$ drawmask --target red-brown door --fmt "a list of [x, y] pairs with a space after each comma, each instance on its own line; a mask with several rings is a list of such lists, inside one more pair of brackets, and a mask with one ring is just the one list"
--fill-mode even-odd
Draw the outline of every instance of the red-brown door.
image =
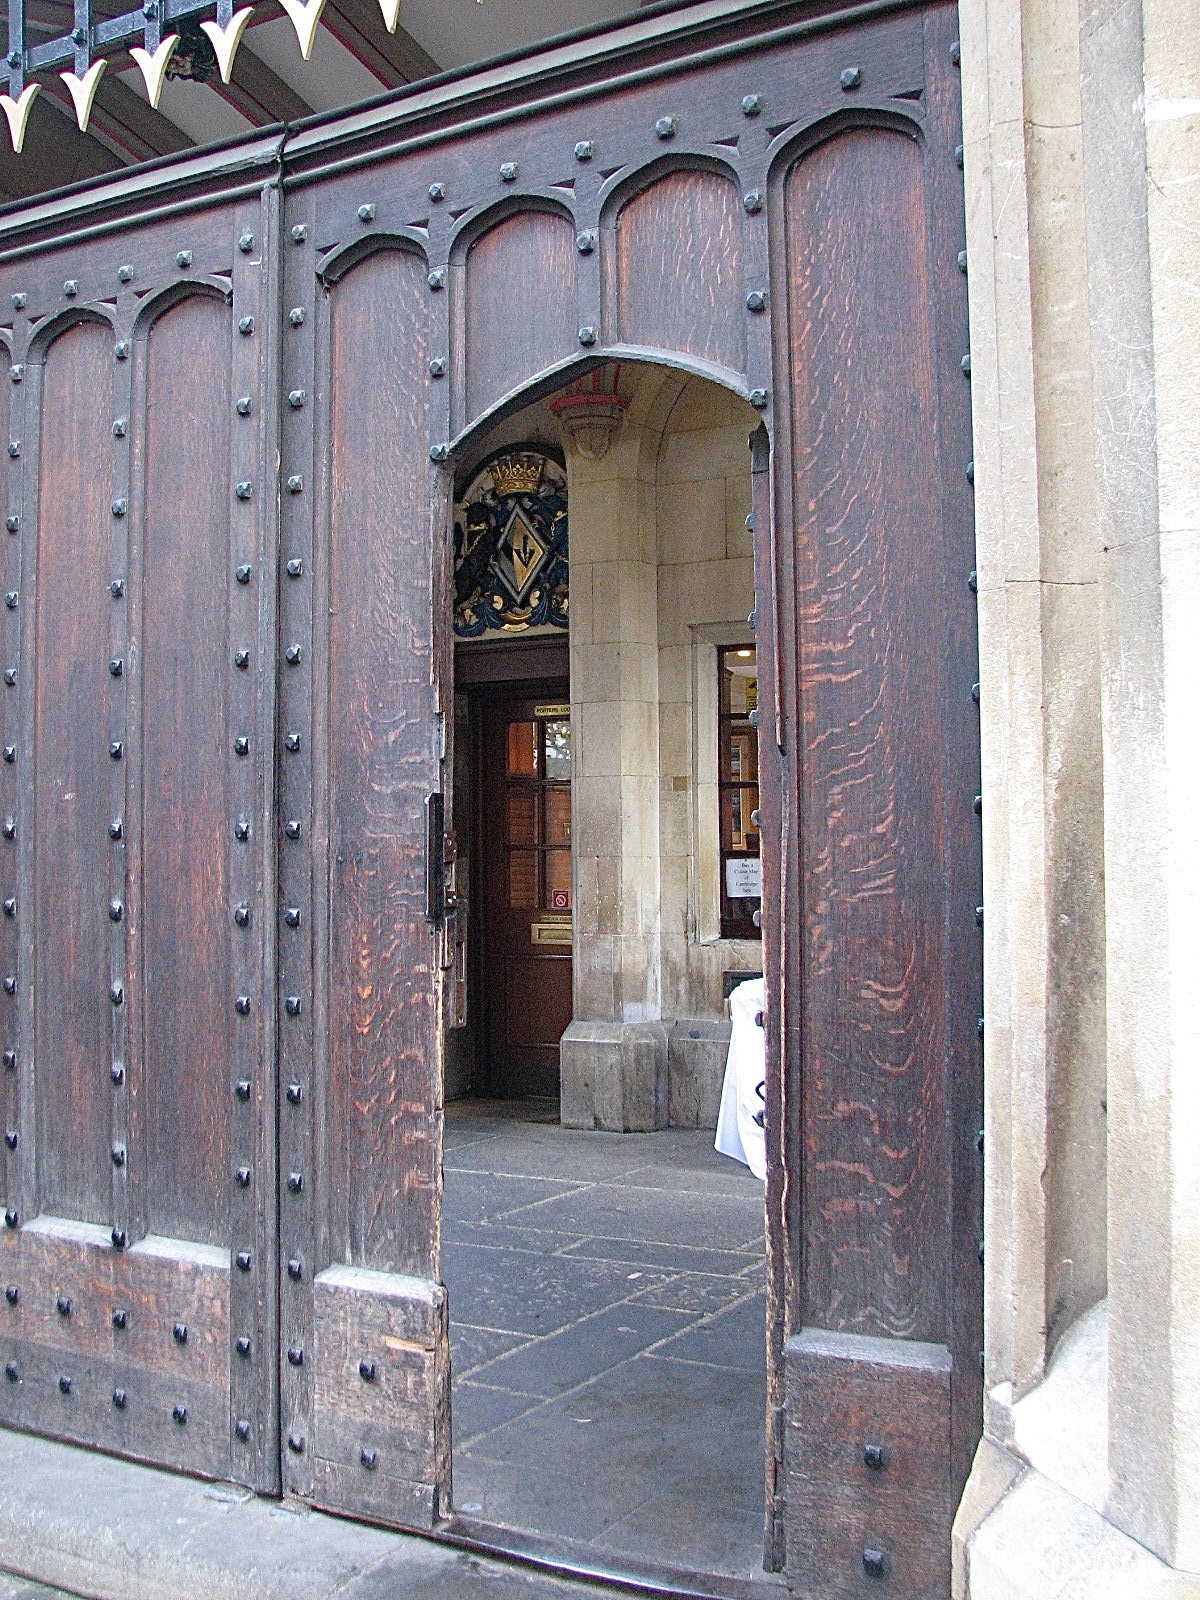
[[572, 1017], [571, 731], [566, 686], [557, 682], [539, 696], [506, 697], [489, 702], [483, 719], [482, 826], [479, 831], [483, 886], [483, 981], [489, 1091], [503, 1097], [558, 1094], [560, 1039]]

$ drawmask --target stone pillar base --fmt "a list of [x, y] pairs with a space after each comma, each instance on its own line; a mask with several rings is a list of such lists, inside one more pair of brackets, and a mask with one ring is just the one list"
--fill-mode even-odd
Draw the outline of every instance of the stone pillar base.
[[716, 1129], [731, 1031], [729, 1020], [683, 1018], [674, 1022], [669, 1031], [668, 1081], [669, 1087], [669, 1126], [679, 1128]]
[[668, 1102], [668, 1031], [662, 1022], [627, 1023], [594, 1021], [572, 1021], [560, 1043], [561, 1123], [567, 1127], [619, 1132], [650, 1131], [667, 1126]]
[[[1012, 1456], [985, 1437], [980, 1446], [955, 1526], [955, 1600], [1060, 1600], [1065, 1595], [1120, 1596], [1120, 1600], [1194, 1600], [1200, 1590], [1199, 1575], [1172, 1569], [1089, 1506], [1034, 1469]], [[991, 1509], [972, 1527], [991, 1501]]]

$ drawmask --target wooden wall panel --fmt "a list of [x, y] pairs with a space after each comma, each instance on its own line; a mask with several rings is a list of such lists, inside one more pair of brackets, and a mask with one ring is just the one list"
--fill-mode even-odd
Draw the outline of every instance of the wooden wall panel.
[[527, 209], [496, 224], [473, 242], [466, 260], [466, 387], [468, 420], [479, 415], [504, 394], [512, 391], [543, 370], [579, 352], [575, 232], [569, 220], [555, 213]]
[[330, 850], [329, 1074], [335, 1255], [347, 1250], [353, 1265], [436, 1277], [436, 1195], [440, 1158], [440, 1051], [435, 938], [425, 916], [425, 799], [438, 785], [431, 656], [432, 598], [425, 263], [414, 255], [384, 250], [361, 261], [331, 292], [329, 728]]
[[616, 259], [619, 337], [622, 342], [692, 355], [741, 373], [747, 367], [742, 253], [742, 204], [733, 181], [708, 170], [680, 170], [663, 176], [629, 200], [618, 217]]
[[228, 1244], [230, 1176], [229, 1073], [233, 1013], [227, 842], [230, 830], [227, 778], [232, 736], [227, 713], [229, 587], [233, 582], [229, 553], [229, 381], [231, 322], [229, 310], [214, 297], [191, 295], [153, 325], [148, 353], [145, 535], [142, 586], [143, 780], [142, 834], [144, 985], [144, 1076], [148, 1230], [211, 1244]]
[[108, 871], [108, 729], [103, 709], [109, 677], [112, 332], [106, 325], [88, 321], [68, 330], [52, 342], [45, 360], [40, 454], [35, 689], [35, 1043], [40, 1210], [91, 1222], [106, 1221], [110, 1205], [108, 927], [105, 909]]
[[786, 189], [794, 453], [801, 758], [803, 1179], [803, 1323], [841, 1331], [937, 1341], [947, 1338], [948, 1202], [944, 798], [944, 605], [922, 155], [915, 139], [882, 129], [859, 129], [822, 144], [793, 168]]

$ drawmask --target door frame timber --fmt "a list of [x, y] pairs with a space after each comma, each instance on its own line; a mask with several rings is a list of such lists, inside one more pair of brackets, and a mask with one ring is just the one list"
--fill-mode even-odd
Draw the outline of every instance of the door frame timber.
[[[329, 776], [316, 757], [327, 743], [330, 591], [331, 309], [360, 266], [391, 250], [428, 274], [421, 333], [430, 363], [424, 529], [428, 598], [412, 611], [428, 644], [429, 787], [444, 792], [452, 741], [451, 518], [454, 468], [498, 419], [609, 359], [671, 365], [727, 386], [762, 413], [751, 451], [760, 685], [764, 883], [766, 1001], [769, 1277], [766, 1564], [791, 1566], [816, 1547], [860, 1569], [862, 1534], [901, 1515], [872, 1477], [838, 1465], [833, 1483], [854, 1516], [797, 1503], [805, 1482], [784, 1485], [804, 1383], [842, 1385], [846, 1450], [859, 1450], [864, 1417], [845, 1397], [865, 1373], [898, 1419], [887, 1448], [930, 1486], [926, 1536], [944, 1544], [981, 1425], [981, 1280], [973, 1259], [981, 1218], [981, 1175], [974, 1143], [981, 1107], [980, 954], [954, 923], [944, 1004], [953, 1026], [941, 1107], [951, 1138], [939, 1152], [950, 1213], [939, 1222], [948, 1297], [928, 1318], [941, 1330], [930, 1344], [893, 1336], [847, 1346], [839, 1328], [804, 1330], [801, 869], [797, 561], [789, 539], [799, 450], [791, 436], [784, 178], [808, 150], [852, 127], [909, 137], [925, 163], [940, 518], [958, 554], [973, 550], [971, 495], [960, 467], [970, 454], [969, 392], [959, 367], [967, 342], [965, 291], [955, 299], [946, 273], [964, 239], [955, 9], [951, 1], [871, 0], [853, 7], [788, 0], [698, 0], [399, 91], [367, 105], [71, 189], [0, 217], [0, 306], [12, 302], [10, 438], [27, 434], [35, 386], [18, 383], [31, 335], [74, 306], [101, 305], [129, 260], [137, 286], [196, 288], [204, 272], [254, 268], [261, 349], [262, 517], [278, 517], [276, 586], [259, 641], [280, 730], [300, 731], [286, 759], [270, 725], [258, 733], [275, 755], [275, 812], [266, 782], [261, 827], [277, 842], [265, 885], [300, 916], [263, 956], [277, 1002], [278, 1083], [312, 1085], [298, 1119], [279, 1101], [279, 1172], [313, 1171], [296, 1218], [305, 1258], [298, 1273], [287, 1236], [279, 1249], [279, 1383], [284, 1487], [331, 1509], [419, 1527], [439, 1520], [449, 1494], [446, 1308], [440, 1285], [440, 1164], [425, 1173], [428, 1236], [408, 1266], [378, 1273], [338, 1267], [325, 1292], [342, 1306], [381, 1296], [378, 1328], [425, 1352], [430, 1439], [408, 1504], [398, 1507], [381, 1491], [356, 1498], [349, 1467], [313, 1480], [313, 1275], [341, 1258], [329, 1222], [332, 1134], [321, 1108], [329, 1079], [331, 866]], [[723, 220], [736, 272], [721, 333], [655, 294], [654, 274], [620, 275], [622, 213], [667, 173], [703, 174], [736, 195]], [[520, 255], [503, 255], [494, 279], [471, 281], [471, 246], [533, 211], [568, 230], [572, 282], [538, 283], [569, 335], [481, 366], [466, 327], [504, 305]], [[974, 616], [943, 573], [932, 581], [957, 672], [973, 676]], [[979, 897], [979, 844], [955, 823], [945, 913]], [[977, 736], [955, 707], [945, 732], [943, 764], [978, 789]], [[429, 1067], [421, 1171], [441, 1149], [440, 1059]], [[19, 704], [6, 704], [6, 735], [28, 759], [32, 672], [22, 671]], [[198, 225], [218, 216], [225, 235], [212, 260], [187, 255]], [[452, 941], [434, 906], [427, 961], [434, 988]], [[22, 1133], [30, 1117], [31, 1059], [8, 1094]], [[8, 515], [22, 517], [21, 463], [10, 462]], [[915, 1426], [930, 1394], [946, 1412], [928, 1438]], [[296, 817], [308, 846], [290, 852], [280, 826]], [[7, 549], [8, 584], [18, 587], [23, 537]], [[269, 447], [278, 442], [278, 494], [270, 494]], [[10, 1153], [9, 1193], [29, 1203]], [[21, 923], [23, 974], [32, 952]], [[28, 1034], [25, 978], [19, 1027]]]

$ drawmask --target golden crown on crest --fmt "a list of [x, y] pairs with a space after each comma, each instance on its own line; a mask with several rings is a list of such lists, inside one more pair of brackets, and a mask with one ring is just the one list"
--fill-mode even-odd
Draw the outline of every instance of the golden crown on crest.
[[489, 469], [497, 495], [502, 497], [519, 494], [537, 494], [545, 463], [541, 456], [531, 453], [519, 453], [498, 458], [491, 465]]

